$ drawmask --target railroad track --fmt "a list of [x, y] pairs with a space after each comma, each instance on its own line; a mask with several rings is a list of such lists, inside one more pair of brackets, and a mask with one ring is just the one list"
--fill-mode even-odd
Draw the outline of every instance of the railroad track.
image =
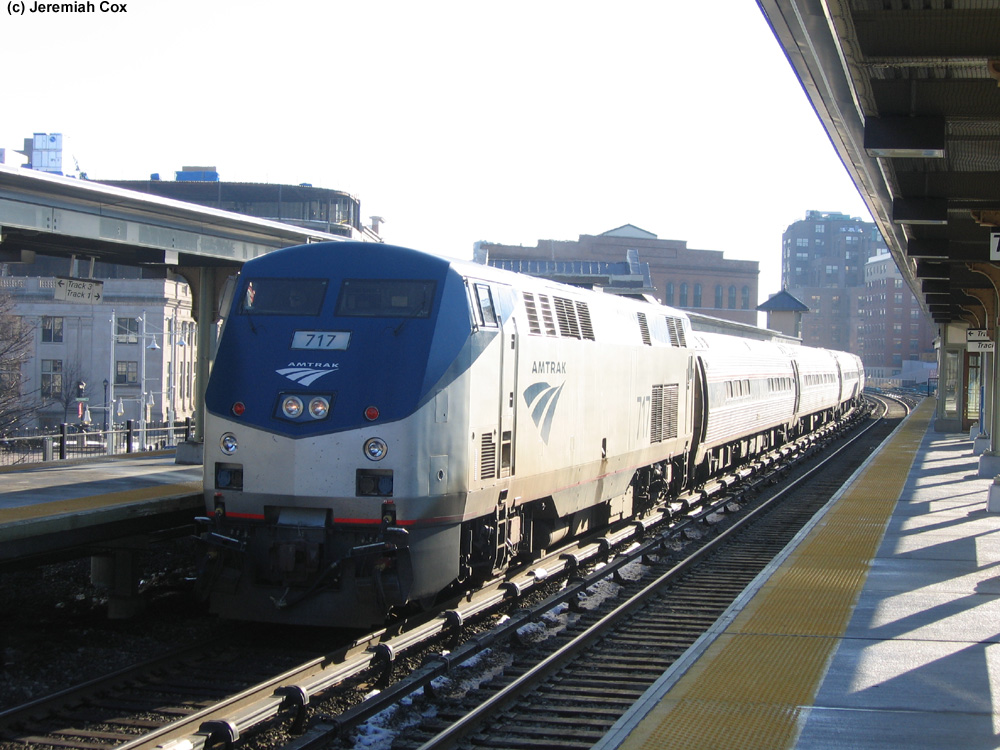
[[[467, 693], [441, 686], [411, 702], [410, 712], [420, 718], [410, 725], [401, 717], [395, 720], [406, 727], [390, 746], [395, 750], [429, 750], [448, 747], [525, 749], [542, 747], [591, 748], [677, 658], [716, 623], [721, 615], [827, 501], [905, 413], [904, 405], [885, 402], [885, 410], [896, 409], [895, 419], [883, 419], [828, 460], [840, 465], [829, 478], [829, 467], [811, 467], [774, 498], [763, 502], [745, 518], [678, 561], [664, 551], [669, 535], [635, 552], [643, 558], [647, 574], [634, 581], [623, 575], [616, 577], [621, 592], [610, 602], [600, 602], [591, 610], [581, 602], [576, 617], [557, 635], [558, 648], [546, 648], [547, 639], [533, 647], [517, 637], [503, 674]], [[295, 750], [350, 747], [357, 735], [343, 732], [341, 743], [329, 743], [336, 727], [318, 727], [294, 746]], [[786, 501], [794, 490], [794, 502]], [[514, 632], [533, 632], [525, 627]]]
[[[329, 650], [323, 643], [294, 650], [260, 650], [259, 643], [268, 639], [249, 629], [224, 648], [203, 649], [162, 659], [0, 714], [0, 750], [75, 748], [82, 750], [145, 750], [159, 747], [180, 750], [232, 745], [244, 739], [249, 729], [269, 725], [282, 735], [314, 727], [299, 744], [329, 744], [331, 736], [347, 737], [362, 721], [418, 690], [429, 696], [437, 685], [455, 675], [463, 658], [501, 650], [519, 639], [518, 655], [490, 690], [536, 669], [521, 660], [530, 653], [535, 661], [562, 663], [569, 655], [547, 656], [552, 644], [590, 627], [604, 628], [602, 609], [622, 609], [612, 604], [602, 606], [593, 592], [604, 575], [615, 579], [623, 601], [661, 568], [673, 568], [679, 538], [711, 537], [703, 529], [727, 525], [727, 511], [747, 503], [748, 490], [738, 480], [757, 486], [768, 483], [771, 459], [674, 504], [685, 510], [673, 531], [639, 551], [613, 557], [613, 549], [650, 534], [677, 511], [668, 509], [537, 562], [518, 575], [456, 600], [447, 610], [418, 622], [410, 621]], [[670, 595], [671, 609], [634, 628], [640, 642], [651, 642], [655, 633], [663, 634], [655, 653], [626, 655], [625, 645], [636, 635], [622, 636], [621, 644], [575, 675], [570, 670], [542, 689], [578, 696], [552, 699], [566, 704], [559, 741], [566, 741], [569, 721], [583, 744], [632, 702], [718, 615], [703, 606], [709, 598], [723, 608], [744, 586], [721, 575], [717, 591]], [[338, 686], [374, 683], [393, 672], [402, 655], [446, 637], [470, 639], [447, 655], [436, 655], [376, 698], [333, 710], [321, 702]], [[549, 597], [540, 610], [514, 611], [505, 624], [473, 637], [462, 626], [503, 604], [516, 606], [526, 593], [544, 590], [549, 579], [575, 572], [577, 579]], [[590, 702], [585, 723], [571, 709], [571, 704], [589, 693], [602, 696], [600, 712]], [[545, 617], [572, 620], [572, 626], [547, 639], [548, 629], [538, 627]], [[428, 738], [442, 728], [433, 726], [407, 733], [408, 737]], [[642, 560], [651, 572], [638, 581], [630, 580]], [[606, 558], [610, 561], [584, 576], [586, 567]], [[489, 703], [475, 712], [496, 714], [499, 709]], [[797, 451], [808, 455], [813, 443], [807, 440]], [[440, 708], [439, 719], [458, 709]], [[606, 635], [584, 636], [582, 644]]]

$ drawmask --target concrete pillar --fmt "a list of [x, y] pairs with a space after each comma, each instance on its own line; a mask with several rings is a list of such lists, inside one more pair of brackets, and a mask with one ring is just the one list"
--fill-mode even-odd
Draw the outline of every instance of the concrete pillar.
[[108, 614], [109, 619], [128, 619], [141, 611], [143, 604], [138, 595], [139, 572], [136, 563], [134, 549], [119, 548], [91, 558], [91, 581], [95, 586], [109, 591]]
[[981, 455], [989, 449], [991, 439], [989, 431], [993, 416], [995, 367], [995, 354], [984, 354], [981, 373], [983, 390], [983, 399], [980, 406], [981, 412], [980, 422], [982, 426], [982, 431], [978, 431], [978, 424], [974, 429], [976, 433], [973, 444], [973, 455]]
[[205, 394], [212, 362], [216, 353], [218, 335], [217, 331], [218, 311], [220, 292], [217, 282], [215, 269], [210, 267], [193, 267], [178, 269], [192, 288], [194, 295], [193, 313], [198, 325], [197, 332], [197, 344], [194, 436], [192, 440], [179, 444], [176, 451], [176, 463], [181, 464], [201, 464], [203, 460]]
[[993, 483], [989, 488], [987, 502], [987, 512], [992, 513], [1000, 513], [1000, 477], [995, 477]]

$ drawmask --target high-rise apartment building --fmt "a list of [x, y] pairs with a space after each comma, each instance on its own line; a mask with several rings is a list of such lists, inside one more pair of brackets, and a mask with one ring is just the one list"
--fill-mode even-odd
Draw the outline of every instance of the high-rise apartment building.
[[804, 219], [791, 224], [782, 235], [782, 287], [810, 308], [802, 320], [802, 341], [806, 345], [850, 351], [862, 357], [869, 375], [874, 379], [904, 379], [905, 362], [933, 360], [933, 327], [899, 273], [875, 224], [849, 215], [833, 212], [807, 211]]
[[790, 225], [782, 235], [782, 287], [810, 308], [810, 312], [803, 315], [802, 338], [806, 345], [858, 352], [859, 303], [864, 293], [864, 272], [866, 260], [885, 244], [874, 224], [845, 214], [831, 212], [807, 211], [805, 218]]

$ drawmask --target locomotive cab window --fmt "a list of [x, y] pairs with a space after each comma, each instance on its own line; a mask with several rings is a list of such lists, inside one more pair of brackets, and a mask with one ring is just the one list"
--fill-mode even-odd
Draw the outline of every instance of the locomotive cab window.
[[430, 280], [379, 279], [345, 279], [342, 283], [335, 314], [339, 316], [356, 317], [385, 317], [426, 318], [430, 317], [437, 282]]
[[488, 285], [476, 283], [474, 286], [476, 307], [477, 322], [481, 325], [489, 327], [498, 327], [498, 323], [491, 290]]
[[316, 316], [320, 313], [328, 284], [327, 279], [314, 279], [257, 278], [248, 281], [240, 303], [240, 313], [252, 315], [295, 315]]

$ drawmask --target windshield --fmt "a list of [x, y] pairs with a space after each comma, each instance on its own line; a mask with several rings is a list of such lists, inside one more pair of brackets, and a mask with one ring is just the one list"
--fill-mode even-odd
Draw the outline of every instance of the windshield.
[[336, 310], [337, 316], [426, 318], [430, 316], [435, 292], [436, 282], [429, 280], [372, 279], [345, 279], [342, 284]]
[[240, 314], [265, 315], [300, 315], [315, 316], [320, 313], [328, 283], [328, 279], [291, 279], [257, 278], [248, 281], [240, 305]]

